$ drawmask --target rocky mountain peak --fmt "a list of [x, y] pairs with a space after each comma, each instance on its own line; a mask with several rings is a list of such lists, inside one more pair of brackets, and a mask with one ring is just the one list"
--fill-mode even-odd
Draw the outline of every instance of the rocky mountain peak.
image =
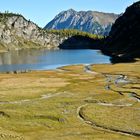
[[77, 12], [75, 10], [71, 8], [72, 9], [69, 9], [65, 12], [69, 12], [72, 13]]
[[92, 34], [106, 35], [108, 34], [110, 30], [112, 25], [118, 17], [120, 15], [118, 15], [111, 13], [106, 13], [95, 11], [80, 11], [78, 12], [72, 9], [68, 9], [70, 10], [64, 11], [60, 13], [50, 22], [45, 26], [45, 29], [76, 29], [87, 32], [94, 33]]

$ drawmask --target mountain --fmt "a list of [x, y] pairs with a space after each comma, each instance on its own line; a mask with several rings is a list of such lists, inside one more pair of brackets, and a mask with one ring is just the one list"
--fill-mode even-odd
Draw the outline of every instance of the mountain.
[[63, 37], [55, 34], [42, 29], [39, 27], [34, 23], [29, 20], [25, 19], [22, 15], [10, 13], [0, 13], [0, 51], [15, 50], [23, 49], [28, 48], [41, 48], [54, 49], [58, 49], [58, 47], [66, 38]]
[[105, 42], [105, 47], [103, 52], [104, 52], [113, 56], [120, 58], [125, 58], [129, 59], [137, 57], [140, 57], [140, 1], [135, 3], [126, 9], [125, 13], [117, 19], [115, 23], [112, 27], [111, 31]]
[[10, 13], [0, 13], [0, 52], [13, 50], [17, 50], [29, 48], [38, 48], [57, 49], [83, 49], [89, 48], [89, 46], [93, 46], [94, 49], [96, 44], [97, 47], [98, 39], [102, 39], [102, 37], [95, 35], [74, 30], [52, 31], [40, 28], [36, 24], [29, 20], [25, 19], [22, 15]]
[[112, 25], [119, 16], [119, 15], [111, 13], [105, 13], [94, 11], [82, 11], [78, 12], [72, 9], [68, 9], [70, 10], [64, 11], [60, 13], [50, 22], [43, 28], [48, 29], [77, 29], [82, 31], [89, 32], [94, 34], [103, 35], [108, 35], [108, 34], [110, 31]]

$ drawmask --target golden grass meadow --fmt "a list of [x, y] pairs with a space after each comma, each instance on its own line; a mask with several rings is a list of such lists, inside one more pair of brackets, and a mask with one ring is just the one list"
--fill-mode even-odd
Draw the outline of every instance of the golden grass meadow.
[[111, 65], [113, 64], [99, 64], [90, 66], [90, 70], [86, 70], [84, 65], [79, 65], [67, 66], [51, 71], [33, 71], [25, 73], [13, 74], [7, 74], [1, 73], [0, 76], [0, 139], [3, 140], [76, 140], [138, 140], [140, 135], [140, 66], [140, 62], [138, 61], [134, 63], [120, 64]]

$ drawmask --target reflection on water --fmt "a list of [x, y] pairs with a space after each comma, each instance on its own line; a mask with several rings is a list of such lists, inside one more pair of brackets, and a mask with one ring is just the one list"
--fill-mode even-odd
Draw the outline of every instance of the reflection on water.
[[5, 71], [24, 70], [28, 69], [33, 70], [39, 70], [50, 69], [54, 69], [58, 67], [67, 65], [76, 64], [89, 64], [94, 63], [92, 64], [99, 63], [110, 63], [109, 59], [110, 58], [99, 53], [95, 50], [61, 50], [53, 51], [43, 50], [39, 50], [29, 49], [31, 50], [26, 50], [14, 51], [0, 54], [0, 71]]
[[27, 50], [24, 50], [20, 51], [13, 51], [6, 53], [4, 53], [0, 54], [0, 65], [4, 65], [19, 64], [27, 64], [36, 63], [37, 61], [37, 56], [40, 55], [41, 55], [41, 49], [40, 51], [34, 50], [29, 50], [31, 51]]

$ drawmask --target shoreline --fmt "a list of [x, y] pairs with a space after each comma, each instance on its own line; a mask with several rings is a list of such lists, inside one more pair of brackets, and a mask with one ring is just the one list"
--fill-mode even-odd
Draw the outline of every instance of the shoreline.
[[49, 69], [44, 69], [36, 70], [28, 69], [20, 70], [6, 71], [0, 71], [0, 74], [17, 74], [24, 73], [33, 72], [37, 72], [41, 71], [39, 72], [46, 71], [56, 71], [61, 70], [66, 67], [80, 66], [84, 66], [83, 71], [91, 73], [90, 72], [92, 73], [90, 69], [90, 67], [92, 67], [94, 65], [98, 65], [102, 64], [100, 65], [105, 65], [110, 63], [101, 63], [99, 64], [70, 64], [66, 65], [58, 66], [57, 68]]

